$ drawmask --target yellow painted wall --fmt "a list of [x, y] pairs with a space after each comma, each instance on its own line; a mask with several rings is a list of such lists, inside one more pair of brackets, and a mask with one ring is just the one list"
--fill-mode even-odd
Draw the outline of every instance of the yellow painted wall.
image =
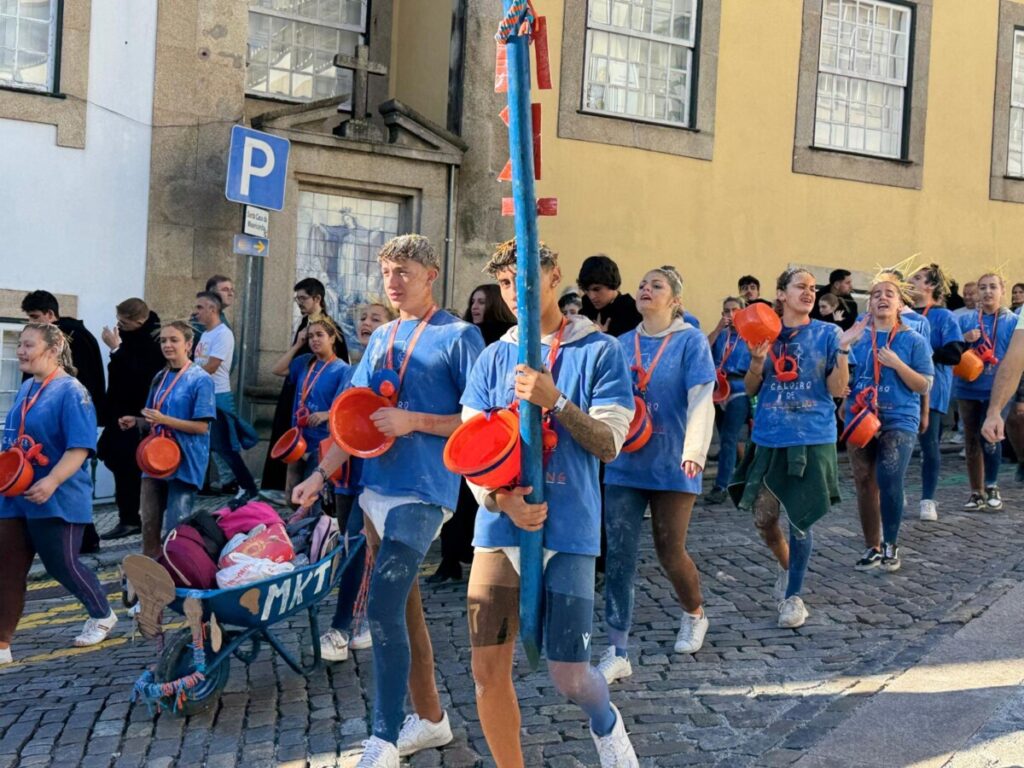
[[442, 126], [447, 124], [448, 77], [449, 73], [449, 42], [451, 34], [452, 9], [449, 0], [394, 0], [394, 27], [392, 57], [391, 95]]
[[[1007, 278], [1024, 281], [1024, 206], [988, 200], [998, 9], [998, 0], [934, 0], [923, 190], [912, 190], [798, 174], [791, 172], [803, 4], [797, 0], [727, 0], [722, 9], [714, 159], [709, 162], [606, 145], [556, 139], [557, 91], [538, 92], [544, 108], [544, 179], [537, 186], [538, 195], [559, 197], [560, 216], [540, 219], [541, 237], [562, 253], [563, 271], [570, 282], [584, 257], [602, 251], [619, 261], [626, 290], [632, 291], [646, 268], [668, 262], [680, 268], [686, 281], [685, 302], [707, 328], [716, 322], [722, 297], [735, 292], [737, 276], [753, 272], [769, 290], [778, 274], [791, 262], [864, 270], [895, 262], [915, 252], [945, 265], [962, 283], [979, 275], [982, 265], [1010, 261]], [[537, 0], [534, 5], [549, 19], [553, 73], [557, 89], [563, 4], [554, 0]]]

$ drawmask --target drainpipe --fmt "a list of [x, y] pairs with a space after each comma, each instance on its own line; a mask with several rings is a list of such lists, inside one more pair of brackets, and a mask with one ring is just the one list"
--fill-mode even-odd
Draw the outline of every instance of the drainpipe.
[[447, 169], [447, 180], [448, 184], [446, 210], [445, 235], [445, 269], [444, 292], [444, 304], [448, 307], [455, 306], [455, 295], [456, 228], [455, 224], [456, 196], [458, 173], [458, 165], [450, 164]]

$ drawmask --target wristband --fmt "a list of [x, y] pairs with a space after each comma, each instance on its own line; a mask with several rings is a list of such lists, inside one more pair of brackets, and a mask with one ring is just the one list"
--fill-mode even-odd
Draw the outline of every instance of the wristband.
[[837, 350], [837, 354], [840, 355], [847, 356], [849, 355], [851, 350], [847, 349], [838, 348]]
[[330, 477], [326, 471], [320, 466], [316, 466], [315, 472], [321, 476], [323, 481], [324, 486], [330, 485]]
[[567, 397], [562, 393], [560, 391], [558, 397], [555, 403], [551, 408], [551, 412], [557, 414], [561, 412], [565, 408], [569, 401]]

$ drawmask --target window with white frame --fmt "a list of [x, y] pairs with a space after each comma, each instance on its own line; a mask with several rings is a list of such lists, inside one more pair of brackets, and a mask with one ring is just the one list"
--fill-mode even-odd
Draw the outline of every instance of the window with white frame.
[[56, 69], [59, 11], [59, 0], [0, 0], [0, 86], [52, 93], [56, 88]]
[[697, 32], [697, 0], [589, 0], [586, 35], [586, 60], [583, 83], [583, 111], [626, 117], [632, 119], [688, 127], [690, 123], [694, 54]]
[[1014, 33], [1011, 89], [1010, 96], [1010, 118], [1006, 175], [1016, 177], [1024, 177], [1024, 30], [1018, 29]]
[[5, 419], [13, 404], [22, 381], [22, 376], [16, 355], [19, 337], [23, 326], [19, 324], [0, 323], [0, 424]]
[[907, 98], [911, 32], [913, 20], [911, 7], [872, 0], [823, 0], [814, 137], [814, 146], [888, 158], [900, 158], [903, 153], [904, 110]]
[[352, 73], [347, 70], [336, 69], [332, 63], [337, 53], [354, 54], [356, 46], [365, 42], [367, 0], [249, 0], [249, 51], [246, 87], [251, 94], [297, 101], [310, 101], [352, 93]]
[[357, 338], [354, 311], [368, 300], [382, 301], [384, 295], [382, 278], [377, 256], [382, 246], [400, 231], [401, 202], [395, 199], [373, 198], [348, 194], [331, 194], [304, 190], [300, 192], [299, 199], [296, 256], [296, 278], [316, 277], [326, 287], [325, 308], [342, 330], [350, 351], [363, 349]]

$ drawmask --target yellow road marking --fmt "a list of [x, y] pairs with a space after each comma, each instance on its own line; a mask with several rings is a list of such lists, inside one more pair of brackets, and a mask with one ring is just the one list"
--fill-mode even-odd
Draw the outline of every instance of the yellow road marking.
[[[62, 648], [47, 652], [25, 657], [16, 657], [10, 665], [4, 665], [8, 668], [19, 665], [50, 661], [82, 655], [127, 644], [132, 639], [130, 634], [106, 640], [98, 645], [83, 647], [76, 647]], [[175, 630], [185, 626], [185, 621], [178, 621], [164, 625], [165, 631]], [[137, 639], [140, 643], [147, 641], [138, 634]]]
[[[119, 571], [116, 567], [102, 571], [96, 573], [101, 583], [109, 583], [118, 581], [119, 577]], [[41, 590], [60, 586], [57, 580], [35, 581], [30, 583], [27, 588], [29, 592]]]

